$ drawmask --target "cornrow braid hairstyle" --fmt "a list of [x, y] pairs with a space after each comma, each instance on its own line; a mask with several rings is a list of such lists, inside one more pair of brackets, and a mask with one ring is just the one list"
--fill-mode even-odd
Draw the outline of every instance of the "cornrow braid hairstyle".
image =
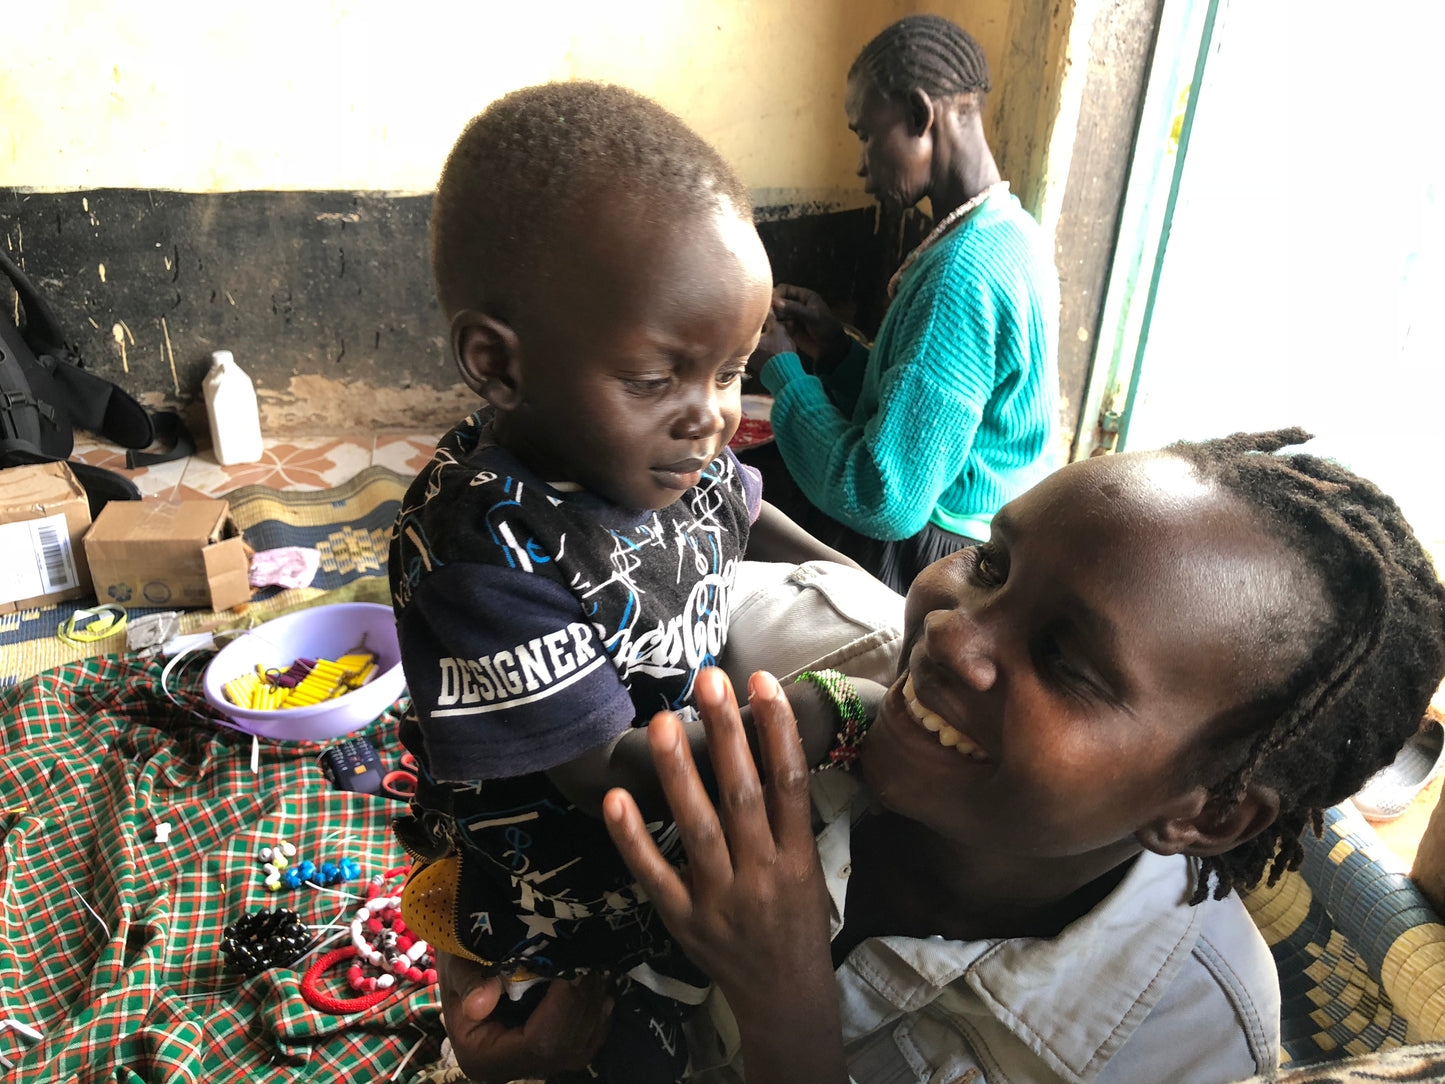
[[947, 98], [969, 93], [986, 94], [992, 89], [988, 62], [979, 43], [963, 29], [944, 17], [936, 15], [913, 15], [898, 21], [883, 30], [864, 47], [849, 70], [848, 79], [863, 78], [886, 98], [901, 102], [915, 87], [935, 98]]
[[1193, 903], [1208, 898], [1212, 878], [1216, 900], [1234, 888], [1252, 886], [1267, 874], [1270, 885], [1303, 860], [1302, 832], [1307, 825], [1322, 833], [1322, 811], [1354, 794], [1370, 776], [1389, 764], [1418, 727], [1445, 670], [1445, 587], [1395, 502], [1377, 487], [1330, 460], [1307, 454], [1272, 454], [1312, 437], [1299, 427], [1195, 443], [1176, 443], [1165, 450], [1187, 461], [1201, 478], [1213, 481], [1258, 510], [1269, 530], [1314, 568], [1333, 610], [1318, 645], [1285, 686], [1260, 705], [1268, 721], [1249, 736], [1246, 756], [1210, 792], [1230, 804], [1237, 802], [1252, 779], [1277, 789], [1280, 814], [1265, 832], [1224, 854], [1205, 859]]
[[544, 304], [549, 271], [573, 251], [571, 238], [589, 216], [605, 215], [682, 221], [688, 215], [715, 212], [722, 202], [746, 222], [753, 218], [747, 188], [713, 147], [659, 103], [623, 87], [580, 81], [533, 86], [504, 95], [469, 123], [449, 153], [433, 201], [430, 229], [433, 272], [440, 304], [448, 320], [464, 308], [477, 308], [511, 322], [524, 304]]

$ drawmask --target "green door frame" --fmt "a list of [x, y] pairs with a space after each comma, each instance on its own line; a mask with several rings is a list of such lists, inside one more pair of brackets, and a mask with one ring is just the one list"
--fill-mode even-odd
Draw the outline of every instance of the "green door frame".
[[1070, 458], [1076, 459], [1123, 450], [1138, 391], [1152, 316], [1193, 124], [1209, 54], [1213, 51], [1224, 0], [1166, 0], [1162, 11], [1136, 137], [1095, 348], [1085, 386], [1084, 400]]

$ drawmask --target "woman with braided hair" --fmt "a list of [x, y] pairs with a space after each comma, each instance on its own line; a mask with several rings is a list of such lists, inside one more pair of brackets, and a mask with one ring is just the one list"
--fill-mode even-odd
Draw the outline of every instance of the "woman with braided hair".
[[679, 943], [713, 978], [735, 1016], [746, 1076], [721, 1067], [697, 1080], [750, 1082], [1109, 1081], [1225, 1082], [1275, 1070], [1280, 990], [1270, 955], [1234, 890], [1276, 878], [1301, 861], [1300, 835], [1393, 758], [1418, 724], [1445, 669], [1445, 588], [1393, 500], [1353, 473], [1314, 455], [1277, 453], [1309, 435], [1291, 429], [1074, 462], [1010, 503], [993, 519], [990, 542], [943, 559], [918, 576], [907, 598], [901, 667], [860, 746], [862, 789], [840, 772], [811, 776], [814, 822], [809, 820], [810, 779], [778, 683], [760, 673], [748, 683], [766, 783], [759, 782], [728, 685], [712, 677], [698, 685], [720, 797], [715, 808], [694, 771], [673, 717], [654, 718], [649, 742], [689, 857], [683, 874], [661, 860], [626, 792], [610, 792], [603, 807], [614, 840]]
[[936, 226], [889, 283], [890, 307], [871, 350], [854, 341], [816, 292], [787, 284], [775, 287], [772, 321], [749, 365], [774, 397], [771, 420], [777, 443], [744, 457], [763, 471], [770, 499], [812, 534], [854, 559], [900, 593], [931, 562], [987, 536], [991, 515], [1050, 469], [1056, 440], [1058, 284], [1049, 241], [1002, 180], [983, 131], [982, 108], [991, 83], [986, 57], [972, 36], [942, 16], [916, 14], [887, 27], [865, 47], [848, 72], [846, 107], [849, 125], [861, 142], [858, 172], [879, 202], [904, 209], [928, 197]]
[[[899, 674], [884, 692], [855, 681], [863, 702], [880, 705], [858, 748], [858, 778], [836, 770], [809, 775], [785, 696], [766, 673], [748, 680], [761, 783], [728, 679], [705, 670], [696, 689], [719, 795], [716, 806], [699, 780], [674, 715], [656, 715], [647, 736], [689, 862], [682, 873], [662, 860], [627, 792], [610, 791], [602, 808], [611, 836], [679, 945], [711, 976], [721, 997], [691, 1023], [692, 1080], [723, 1082], [1152, 1081], [1215, 1084], [1273, 1071], [1279, 1046], [1279, 984], [1270, 954], [1236, 892], [1299, 864], [1301, 833], [1393, 759], [1417, 726], [1445, 670], [1445, 588], [1394, 501], [1365, 479], [1312, 454], [1279, 454], [1309, 435], [1290, 429], [1081, 461], [1062, 469], [999, 511], [986, 544], [955, 553], [924, 570], [907, 595]], [[489, 1019], [488, 976], [459, 964], [440, 979], [453, 1046], [478, 1081], [500, 1050], [515, 1064], [545, 1065], [567, 1038], [601, 1028], [598, 992], [560, 987], [545, 1028], [507, 1029]]]

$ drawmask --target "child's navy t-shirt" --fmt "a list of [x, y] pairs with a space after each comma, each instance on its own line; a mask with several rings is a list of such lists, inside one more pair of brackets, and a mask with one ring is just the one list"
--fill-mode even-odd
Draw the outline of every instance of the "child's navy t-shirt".
[[[397, 833], [415, 860], [404, 906], [435, 915], [445, 935], [429, 937], [438, 948], [469, 955], [515, 976], [568, 977], [595, 968], [627, 973], [671, 998], [706, 981], [685, 961], [634, 883], [599, 819], [574, 808], [545, 771], [606, 743], [663, 709], [688, 707], [697, 672], [715, 661], [726, 640], [732, 586], [761, 498], [758, 478], [726, 451], [707, 467], [699, 484], [666, 509], [652, 513], [619, 509], [586, 492], [565, 492], [535, 475], [490, 439], [487, 414], [477, 414], [449, 432], [404, 499], [391, 542], [390, 573], [402, 658], [415, 709], [402, 720], [401, 737], [421, 762], [412, 814], [397, 821]], [[675, 827], [648, 825], [665, 854], [676, 850]]]
[[391, 542], [390, 577], [404, 666], [430, 770], [439, 781], [503, 778], [550, 768], [605, 743], [657, 711], [687, 707], [698, 670], [714, 663], [725, 641], [732, 583], [760, 502], [760, 483], [728, 451], [709, 464], [699, 484], [661, 512], [620, 509], [587, 492], [562, 492], [549, 485], [488, 438], [487, 416], [479, 412], [450, 432], [406, 495]]

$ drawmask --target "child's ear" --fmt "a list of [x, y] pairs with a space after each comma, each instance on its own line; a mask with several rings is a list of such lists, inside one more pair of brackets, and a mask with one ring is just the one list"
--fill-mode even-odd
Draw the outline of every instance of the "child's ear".
[[520, 404], [522, 397], [521, 364], [521, 346], [515, 331], [506, 322], [471, 309], [466, 309], [457, 313], [452, 321], [452, 346], [462, 378], [469, 387], [499, 410], [513, 410]]
[[916, 137], [922, 137], [932, 126], [935, 119], [935, 104], [927, 92], [920, 88], [914, 88], [908, 95], [907, 106], [910, 134]]
[[1199, 857], [1219, 855], [1253, 838], [1274, 822], [1279, 813], [1280, 799], [1275, 789], [1256, 782], [1250, 782], [1239, 802], [1229, 808], [1221, 799], [1198, 787], [1191, 791], [1183, 809], [1155, 820], [1135, 833], [1137, 839], [1148, 850], [1164, 855], [1183, 854]]

